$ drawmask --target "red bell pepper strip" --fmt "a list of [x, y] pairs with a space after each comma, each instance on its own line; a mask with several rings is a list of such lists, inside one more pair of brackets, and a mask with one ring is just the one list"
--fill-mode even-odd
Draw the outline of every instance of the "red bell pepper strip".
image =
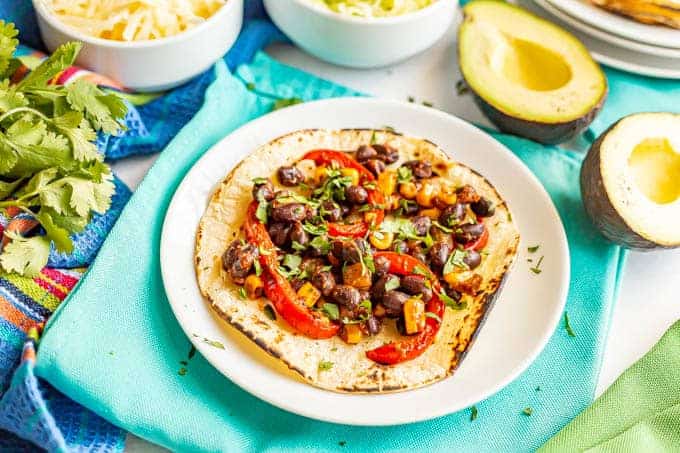
[[[427, 316], [425, 328], [418, 334], [397, 342], [389, 343], [366, 352], [368, 358], [380, 364], [391, 365], [414, 359], [420, 355], [433, 343], [441, 324], [439, 320]], [[376, 252], [374, 256], [374, 260], [380, 257], [386, 258], [390, 262], [389, 272], [403, 276], [416, 274], [424, 276], [432, 281], [433, 295], [426, 305], [426, 311], [433, 313], [441, 320], [444, 315], [445, 307], [438, 294], [441, 289], [435, 276], [422, 262], [413, 257], [392, 252]]]
[[466, 250], [474, 250], [479, 251], [483, 249], [487, 245], [489, 237], [489, 232], [485, 225], [483, 232], [477, 239], [466, 244], [462, 247]]
[[368, 181], [374, 181], [375, 179], [374, 175], [366, 168], [361, 164], [346, 153], [340, 151], [321, 149], [308, 152], [302, 158], [303, 161], [304, 159], [313, 160], [318, 165], [327, 165], [334, 162], [341, 168], [351, 168], [356, 169], [359, 173], [361, 183]]
[[261, 252], [259, 256], [260, 262], [265, 270], [264, 277], [264, 290], [268, 299], [272, 301], [277, 312], [296, 330], [310, 338], [317, 339], [325, 339], [333, 337], [338, 333], [340, 326], [332, 322], [326, 317], [310, 309], [302, 303], [287, 279], [278, 272], [278, 262], [276, 256], [276, 249], [265, 226], [257, 219], [256, 214], [258, 202], [253, 200], [249, 207], [244, 227], [245, 234], [249, 242], [258, 246]]
[[[346, 153], [339, 151], [321, 149], [308, 152], [304, 155], [302, 159], [312, 160], [318, 165], [327, 165], [334, 162], [341, 168], [352, 168], [358, 170], [360, 177], [360, 183], [371, 181], [375, 181], [374, 175], [361, 164]], [[333, 237], [364, 237], [369, 230], [369, 226], [367, 222], [359, 222], [352, 224], [341, 224], [330, 222], [328, 226], [329, 235]], [[368, 195], [368, 204], [375, 206], [383, 206], [385, 202], [384, 194], [376, 189], [367, 189]], [[384, 208], [377, 208], [373, 211], [366, 211], [375, 213], [375, 220], [372, 222], [374, 226], [380, 225], [384, 219]]]

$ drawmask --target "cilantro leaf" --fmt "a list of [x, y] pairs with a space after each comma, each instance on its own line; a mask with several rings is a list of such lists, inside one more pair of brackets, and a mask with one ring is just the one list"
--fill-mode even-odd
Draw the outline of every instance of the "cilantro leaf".
[[339, 319], [339, 310], [337, 305], [336, 304], [328, 303], [324, 303], [322, 307], [322, 311], [327, 315], [329, 319], [334, 320], [335, 320]]
[[457, 301], [449, 296], [442, 290], [439, 294], [439, 298], [444, 302], [446, 306], [455, 310], [462, 310], [467, 308], [467, 303], [463, 301]]
[[564, 317], [564, 327], [567, 333], [570, 337], [576, 337], [576, 335], [571, 326], [570, 323], [569, 317], [567, 312], [565, 310]]
[[305, 102], [301, 99], [296, 97], [291, 97], [293, 98], [287, 98], [277, 99], [274, 103], [272, 109], [272, 111], [278, 110], [283, 108], [302, 103]]
[[0, 74], [5, 74], [9, 66], [18, 43], [16, 36], [18, 35], [18, 31], [12, 23], [8, 23], [3, 20], [0, 20]]
[[458, 249], [455, 249], [453, 253], [450, 254], [448, 259], [444, 266], [442, 273], [445, 275], [454, 272], [455, 268], [466, 269], [470, 268], [465, 264], [464, 259], [467, 255], [467, 251]]
[[69, 235], [69, 231], [55, 223], [48, 211], [41, 210], [39, 213], [35, 215], [36, 220], [38, 220], [45, 230], [47, 238], [53, 242], [58, 251], [66, 253], [71, 253], [73, 250], [73, 243]]
[[82, 43], [74, 42], [70, 42], [61, 45], [44, 61], [38, 67], [34, 69], [18, 84], [18, 88], [22, 90], [38, 87], [46, 86], [50, 80], [57, 76], [59, 73], [73, 64], [78, 53], [82, 47]]
[[33, 277], [37, 275], [47, 263], [50, 250], [50, 242], [45, 236], [37, 236], [29, 238], [24, 238], [16, 234], [6, 232], [5, 234], [12, 239], [4, 248], [0, 258], [0, 265], [6, 272], [15, 272], [29, 277]]
[[333, 367], [334, 363], [329, 361], [325, 361], [323, 360], [319, 362], [318, 366], [318, 370], [321, 371], [327, 371], [331, 369]]

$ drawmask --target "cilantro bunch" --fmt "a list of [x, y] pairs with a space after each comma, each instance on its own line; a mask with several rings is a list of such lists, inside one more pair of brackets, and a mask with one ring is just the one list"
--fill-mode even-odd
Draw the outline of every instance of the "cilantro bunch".
[[117, 95], [104, 92], [94, 85], [82, 80], [63, 86], [50, 83], [59, 73], [72, 65], [81, 47], [81, 43], [68, 43], [63, 45], [18, 83], [12, 83], [10, 78], [21, 63], [13, 57], [18, 41], [15, 26], [0, 20], [0, 213], [14, 207], [31, 215], [40, 223], [45, 233], [26, 238], [12, 232], [4, 232], [9, 241], [0, 254], [0, 269], [33, 277], [46, 265], [52, 242], [58, 251], [70, 253], [73, 249], [71, 234], [82, 231], [95, 213], [103, 213], [108, 210], [114, 190], [112, 173], [94, 144], [98, 131], [113, 135], [122, 129], [122, 120], [126, 113], [126, 106]]

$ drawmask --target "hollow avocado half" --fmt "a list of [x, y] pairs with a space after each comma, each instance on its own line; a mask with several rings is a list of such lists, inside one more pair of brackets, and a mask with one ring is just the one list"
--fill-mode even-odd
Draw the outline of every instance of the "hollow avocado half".
[[492, 0], [476, 0], [463, 7], [464, 19], [459, 30], [458, 40], [460, 69], [466, 83], [474, 94], [476, 102], [484, 113], [500, 130], [548, 144], [560, 143], [574, 137], [590, 124], [601, 108], [607, 95], [607, 81], [604, 73], [579, 40], [561, 28], [518, 7], [504, 2]]
[[624, 117], [608, 129], [593, 143], [583, 164], [580, 177], [582, 197], [586, 211], [595, 225], [608, 239], [627, 248], [642, 250], [680, 247], [680, 114], [666, 113], [640, 113]]

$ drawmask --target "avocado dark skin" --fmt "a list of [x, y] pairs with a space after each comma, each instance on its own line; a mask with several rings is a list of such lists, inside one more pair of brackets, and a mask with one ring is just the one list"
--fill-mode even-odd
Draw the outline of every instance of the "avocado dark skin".
[[602, 108], [607, 96], [608, 90], [604, 92], [598, 104], [585, 115], [571, 121], [556, 123], [547, 123], [520, 119], [509, 115], [501, 111], [488, 102], [483, 99], [471, 88], [470, 91], [473, 93], [475, 102], [488, 119], [494, 124], [503, 132], [512, 134], [527, 138], [543, 144], [558, 144], [570, 140], [585, 130], [594, 119]]
[[586, 212], [593, 223], [602, 234], [611, 241], [629, 249], [644, 251], [673, 248], [675, 247], [659, 244], [643, 237], [634, 231], [618, 213], [614, 207], [604, 186], [600, 169], [600, 148], [605, 136], [619, 123], [617, 122], [608, 128], [591, 146], [581, 168], [580, 179], [581, 195]]

